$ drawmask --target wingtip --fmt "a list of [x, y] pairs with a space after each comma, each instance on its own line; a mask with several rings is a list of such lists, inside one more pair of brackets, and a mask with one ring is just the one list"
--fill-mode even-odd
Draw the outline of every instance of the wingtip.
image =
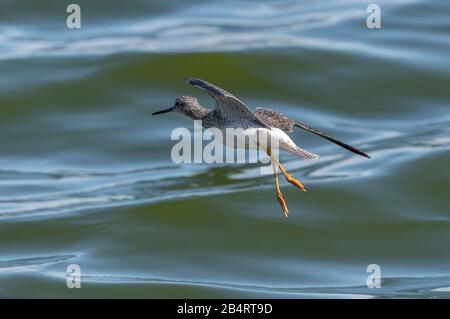
[[361, 151], [359, 151], [358, 154], [369, 159], [372, 159], [370, 158], [372, 157], [367, 154]]
[[189, 84], [194, 85], [202, 80], [199, 79], [194, 77], [186, 77], [185, 79], [184, 77], [184, 81]]

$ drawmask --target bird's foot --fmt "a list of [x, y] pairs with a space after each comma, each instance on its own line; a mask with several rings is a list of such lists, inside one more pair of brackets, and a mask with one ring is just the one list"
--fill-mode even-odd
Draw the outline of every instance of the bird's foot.
[[287, 181], [298, 188], [304, 192], [306, 192], [306, 189], [302, 183], [297, 180], [288, 173], [287, 172], [281, 164], [280, 162], [277, 162], [279, 168]]
[[288, 219], [288, 208], [285, 201], [283, 196], [281, 192], [277, 192], [277, 197], [280, 204], [282, 208], [285, 219]]
[[285, 175], [287, 181], [298, 188], [304, 192], [306, 192], [306, 189], [303, 184], [291, 176], [292, 175], [286, 174], [288, 175]]

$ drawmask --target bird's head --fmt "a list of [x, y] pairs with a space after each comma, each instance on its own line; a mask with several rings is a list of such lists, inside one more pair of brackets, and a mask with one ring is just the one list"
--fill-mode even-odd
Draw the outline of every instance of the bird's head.
[[180, 96], [176, 98], [173, 106], [169, 108], [153, 113], [152, 115], [156, 115], [165, 113], [170, 112], [177, 112], [187, 116], [192, 116], [196, 109], [198, 109], [200, 105], [199, 104], [197, 98], [190, 96]]

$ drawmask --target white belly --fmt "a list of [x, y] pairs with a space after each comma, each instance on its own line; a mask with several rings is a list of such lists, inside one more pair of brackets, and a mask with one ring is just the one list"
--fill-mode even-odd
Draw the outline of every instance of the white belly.
[[266, 152], [270, 147], [276, 156], [277, 156], [279, 150], [283, 150], [305, 159], [311, 159], [318, 158], [319, 155], [309, 152], [297, 146], [293, 140], [283, 131], [277, 128], [265, 129], [267, 128], [252, 128], [244, 130], [240, 129], [232, 130], [227, 130], [230, 132], [222, 131], [223, 139], [227, 147], [251, 150], [260, 150]]
[[276, 128], [267, 129], [263, 128], [252, 128], [244, 130], [237, 130], [233, 131], [237, 134], [226, 134], [226, 131], [224, 134], [225, 145], [231, 147], [238, 148], [257, 149], [266, 151], [271, 145], [273, 149], [276, 147], [288, 150], [291, 148], [295, 149], [296, 147], [295, 143], [291, 139], [288, 135], [281, 130]]

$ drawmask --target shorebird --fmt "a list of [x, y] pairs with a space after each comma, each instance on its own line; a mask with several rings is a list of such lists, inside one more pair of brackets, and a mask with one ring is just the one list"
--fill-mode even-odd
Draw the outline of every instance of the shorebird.
[[[201, 120], [203, 128], [217, 128], [222, 131], [228, 128], [242, 128], [244, 132], [252, 130], [254, 132], [263, 131], [269, 136], [277, 140], [279, 148], [299, 157], [305, 159], [314, 159], [320, 156], [305, 150], [297, 146], [287, 133], [292, 132], [294, 127], [297, 127], [315, 134], [359, 155], [370, 158], [367, 154], [325, 133], [310, 127], [303, 123], [294, 120], [278, 112], [271, 109], [259, 107], [252, 110], [236, 97], [218, 86], [197, 78], [186, 78], [185, 81], [189, 84], [206, 91], [215, 100], [215, 108], [211, 109], [200, 105], [196, 97], [188, 96], [181, 96], [177, 97], [173, 106], [169, 108], [153, 113], [155, 115], [171, 112], [178, 112], [194, 120]], [[279, 186], [277, 168], [278, 167], [287, 181], [306, 193], [305, 186], [289, 174], [286, 171], [279, 161], [274, 155], [271, 148], [268, 144], [259, 144], [254, 146], [259, 149], [263, 149], [271, 158], [277, 198], [281, 206], [284, 215], [287, 220], [289, 211]], [[235, 147], [237, 145], [229, 145]]]

